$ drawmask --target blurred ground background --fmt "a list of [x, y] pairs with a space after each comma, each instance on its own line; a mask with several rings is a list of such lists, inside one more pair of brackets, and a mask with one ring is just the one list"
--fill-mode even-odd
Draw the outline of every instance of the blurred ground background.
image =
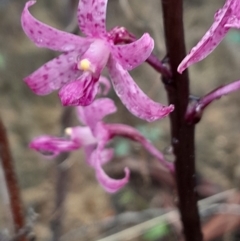
[[[53, 214], [56, 178], [56, 170], [54, 161], [45, 160], [42, 156], [28, 149], [28, 144], [33, 137], [45, 133], [53, 135], [60, 135], [61, 129], [59, 122], [62, 112], [62, 108], [56, 93], [43, 97], [35, 96], [21, 80], [46, 62], [58, 54], [46, 49], [40, 49], [30, 42], [21, 29], [20, 17], [25, 1], [21, 0], [0, 0], [0, 112], [7, 129], [22, 191], [22, 195], [26, 211], [32, 208], [39, 216], [33, 228], [39, 241], [50, 240], [51, 236], [50, 224]], [[99, 230], [81, 231], [80, 227], [85, 227], [106, 218], [125, 211], [139, 211], [147, 209], [172, 207], [176, 198], [171, 189], [149, 171], [149, 163], [155, 160], [137, 145], [120, 139], [113, 143], [117, 148], [117, 156], [115, 161], [131, 162], [133, 166], [137, 166], [133, 172], [130, 184], [119, 193], [114, 195], [110, 195], [104, 192], [95, 180], [94, 173], [84, 162], [84, 157], [80, 151], [73, 154], [66, 162], [69, 169], [68, 191], [64, 224], [64, 234], [70, 234], [61, 240], [95, 240], [102, 235]], [[207, 196], [214, 193], [238, 186], [240, 174], [239, 162], [240, 154], [240, 138], [239, 125], [240, 115], [239, 104], [240, 98], [238, 92], [225, 97], [211, 105], [206, 111], [201, 122], [197, 127], [196, 143], [197, 168], [199, 176], [199, 185], [203, 187], [202, 195]], [[220, 85], [239, 79], [240, 47], [238, 31], [232, 31], [214, 52], [206, 59], [190, 68], [191, 85], [192, 95], [201, 96]], [[109, 0], [107, 18], [108, 28], [116, 26], [125, 26], [139, 37], [145, 32], [150, 32], [155, 40], [155, 47], [154, 52], [162, 59], [165, 55], [160, 0], [152, 0], [147, 2], [143, 0]], [[185, 4], [185, 22], [187, 50], [194, 46], [212, 23], [215, 11], [222, 6], [223, 1], [217, 0], [187, 0]], [[118, 106], [118, 112], [111, 117], [108, 121], [126, 123], [137, 127], [150, 138], [159, 149], [166, 152], [169, 148], [170, 143], [168, 118], [149, 124], [134, 117], [125, 109], [112, 90], [110, 97], [115, 99]], [[34, 16], [48, 24], [64, 30], [71, 22], [74, 14], [67, 0], [39, 0], [31, 10]], [[161, 82], [158, 74], [145, 64], [130, 73], [146, 93], [154, 99], [163, 103], [167, 103], [164, 87]], [[0, 231], [10, 229], [5, 197], [2, 193], [0, 212]], [[113, 175], [121, 175], [123, 170], [118, 168]], [[155, 240], [145, 236], [135, 240]], [[170, 235], [167, 240], [178, 240], [174, 235]], [[72, 230], [78, 230], [77, 234], [68, 233]], [[110, 230], [109, 234], [119, 230], [115, 228]], [[109, 167], [108, 172], [116, 169]]]

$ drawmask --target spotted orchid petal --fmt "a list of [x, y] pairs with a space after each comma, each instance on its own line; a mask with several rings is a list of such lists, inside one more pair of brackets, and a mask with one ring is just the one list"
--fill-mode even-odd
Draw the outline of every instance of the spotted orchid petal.
[[88, 160], [86, 161], [95, 169], [96, 173], [96, 177], [98, 181], [107, 192], [113, 193], [117, 191], [127, 184], [128, 180], [129, 180], [130, 172], [128, 168], [125, 168], [125, 177], [119, 180], [115, 180], [115, 179], [109, 177], [104, 171], [102, 167], [102, 165], [108, 162], [109, 162], [112, 157], [113, 153], [113, 149], [106, 149], [105, 146], [111, 139], [113, 137], [109, 135], [109, 133], [108, 128], [103, 124], [100, 122], [96, 125], [97, 127], [94, 135], [98, 140], [97, 146], [93, 146], [93, 145], [86, 149], [85, 150], [86, 155]]
[[127, 184], [129, 180], [130, 174], [130, 172], [128, 168], [125, 168], [124, 170], [125, 174], [124, 178], [117, 180], [109, 177], [105, 172], [102, 167], [103, 160], [102, 162], [101, 158], [103, 157], [102, 152], [104, 151], [104, 147], [107, 142], [106, 140], [104, 141], [99, 142], [97, 149], [92, 153], [91, 158], [91, 163], [96, 172], [96, 177], [98, 181], [106, 191], [110, 193], [114, 193], [116, 192]]
[[94, 99], [98, 92], [99, 82], [98, 83], [98, 78], [93, 77], [90, 73], [86, 72], [85, 73], [81, 75], [78, 79], [70, 83], [63, 86], [59, 92], [59, 96], [63, 105], [63, 106], [67, 106], [71, 105], [72, 106], [76, 106], [80, 105], [82, 106], [86, 106], [92, 103]]
[[140, 118], [146, 120], [150, 122], [163, 118], [173, 111], [174, 109], [173, 105], [167, 106], [163, 106], [162, 104], [155, 102], [142, 92], [142, 91], [135, 83], [127, 71], [123, 69], [123, 68], [115, 59], [111, 58], [108, 64], [110, 77], [111, 77], [114, 89], [117, 94], [123, 103], [128, 109], [131, 113]]
[[30, 75], [25, 78], [24, 80], [26, 83], [35, 94], [42, 95], [46, 95], [60, 88], [67, 83], [68, 83], [77, 78], [81, 73], [76, 67], [76, 60], [78, 55], [81, 54], [81, 51], [74, 51], [72, 52], [65, 53], [52, 60], [45, 64]]
[[106, 12], [107, 4], [108, 0], [80, 0], [78, 7], [78, 22], [80, 30], [87, 36], [90, 37], [97, 37], [104, 36], [106, 33]]
[[239, 29], [240, 27], [240, 2], [237, 0], [228, 0], [229, 3], [227, 4], [230, 4], [232, 9], [232, 13], [231, 16], [228, 21], [226, 25], [225, 23], [225, 27], [234, 28], [235, 28]]
[[109, 177], [104, 171], [101, 165], [99, 165], [95, 167], [96, 173], [96, 177], [98, 181], [105, 190], [110, 193], [114, 193], [118, 191], [122, 188], [128, 183], [130, 175], [130, 170], [127, 168], [124, 169], [125, 176], [124, 177], [124, 178], [117, 180]]
[[[114, 150], [111, 148], [105, 148], [105, 149], [101, 151], [99, 161], [100, 161], [100, 165], [103, 165], [107, 163], [112, 159], [114, 154]], [[93, 153], [96, 149], [97, 145], [96, 144], [94, 145], [95, 144], [91, 145], [84, 146], [84, 150], [86, 158], [86, 162], [91, 166], [93, 166], [95, 161], [96, 160], [92, 159], [93, 155], [92, 155]]]
[[122, 65], [123, 69], [130, 70], [131, 70], [143, 63], [149, 56], [151, 53], [154, 47], [154, 41], [150, 36], [150, 35], [146, 33], [141, 38], [137, 40], [132, 43], [124, 45], [115, 45], [111, 46], [112, 51], [111, 52], [114, 57], [117, 61], [118, 63]]
[[96, 127], [97, 123], [102, 121], [104, 117], [113, 113], [117, 110], [113, 100], [112, 100], [108, 98], [102, 98], [95, 100], [91, 105], [84, 107], [80, 107], [82, 106], [77, 107], [77, 114], [79, 119], [81, 120], [93, 130]]
[[240, 18], [238, 18], [234, 16], [235, 17], [233, 17], [230, 19], [228, 21], [225, 25], [226, 28], [235, 28], [239, 29], [240, 27]]
[[58, 155], [63, 152], [66, 152], [78, 149], [81, 147], [81, 143], [73, 141], [74, 140], [69, 139], [53, 137], [54, 136], [43, 135], [45, 136], [36, 137], [38, 138], [33, 139], [29, 145], [30, 148], [35, 150], [46, 156], [50, 157], [54, 157]]
[[29, 147], [45, 155], [54, 157], [63, 152], [66, 152], [78, 149], [82, 147], [83, 146], [92, 145], [96, 145], [97, 141], [97, 140], [93, 135], [90, 128], [86, 126], [86, 127], [79, 126], [77, 127], [67, 128], [65, 131], [66, 136], [61, 138], [59, 137], [55, 137], [46, 135], [38, 137], [32, 140], [30, 144], [29, 143]]
[[39, 21], [32, 16], [29, 11], [28, 8], [36, 3], [36, 1], [28, 1], [25, 5], [25, 7], [22, 13], [21, 20], [22, 26], [24, 31], [29, 38], [39, 47], [43, 47], [58, 51], [64, 52], [68, 52], [77, 49], [81, 48], [83, 53], [85, 51], [91, 42], [91, 40], [58, 30], [47, 25]]
[[[239, 23], [240, 16], [239, 12], [240, 4], [238, 0], [227, 0], [224, 6], [219, 10], [215, 14], [214, 19], [214, 23], [203, 37], [199, 42], [190, 52], [183, 60], [178, 67], [178, 72], [181, 73], [187, 68], [191, 65], [195, 63], [200, 61], [209, 55], [219, 44], [225, 36], [231, 27], [234, 27], [235, 23], [236, 25], [235, 27], [240, 26], [236, 24]], [[239, 16], [236, 18], [235, 12]]]

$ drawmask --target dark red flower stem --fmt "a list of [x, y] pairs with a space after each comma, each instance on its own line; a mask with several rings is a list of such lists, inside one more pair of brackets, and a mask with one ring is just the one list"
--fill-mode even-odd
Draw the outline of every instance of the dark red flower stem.
[[170, 68], [172, 73], [172, 78], [163, 78], [168, 95], [169, 103], [174, 105], [175, 109], [170, 116], [172, 143], [176, 159], [175, 162], [176, 182], [178, 194], [178, 204], [181, 216], [183, 227], [184, 236], [186, 241], [202, 241], [201, 227], [197, 203], [197, 195], [195, 189], [196, 184], [195, 175], [195, 158], [194, 135], [195, 130], [194, 125], [189, 125], [185, 119], [185, 115], [189, 101], [189, 80], [187, 71], [180, 75], [177, 71], [177, 67], [186, 54], [185, 47], [183, 23], [183, 4], [182, 0], [162, 0], [162, 4], [164, 24], [165, 39], [168, 59]]
[[[1, 161], [7, 188], [10, 201], [11, 212], [13, 220], [14, 226], [14, 231], [17, 236], [20, 231], [20, 230], [24, 228], [25, 222], [24, 216], [23, 207], [20, 195], [20, 191], [16, 175], [9, 145], [6, 130], [2, 121], [0, 117], [0, 157]], [[23, 236], [18, 238], [19, 241], [24, 241], [27, 239]]]
[[240, 80], [238, 80], [231, 83], [217, 88], [201, 98], [200, 98], [193, 104], [189, 106], [185, 117], [188, 123], [195, 123], [199, 122], [202, 116], [204, 109], [215, 100], [216, 100], [227, 94], [240, 90]]

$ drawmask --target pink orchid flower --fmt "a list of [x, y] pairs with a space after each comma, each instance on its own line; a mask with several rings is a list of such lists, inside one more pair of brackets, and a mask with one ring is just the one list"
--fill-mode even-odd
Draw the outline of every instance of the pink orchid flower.
[[106, 116], [117, 111], [113, 101], [107, 98], [102, 98], [94, 101], [91, 105], [85, 107], [77, 106], [77, 114], [80, 121], [84, 126], [79, 126], [66, 129], [66, 137], [62, 138], [44, 135], [36, 138], [30, 143], [30, 147], [49, 157], [54, 157], [63, 152], [67, 152], [83, 148], [86, 156], [86, 160], [89, 165], [95, 169], [98, 182], [102, 185], [105, 190], [111, 193], [118, 191], [121, 188], [126, 185], [129, 179], [130, 172], [128, 168], [124, 168], [125, 175], [122, 179], [118, 180], [109, 177], [104, 171], [102, 167], [105, 163], [109, 162], [113, 156], [113, 149], [105, 147], [115, 136], [122, 136], [131, 139], [140, 143], [153, 155], [160, 161], [160, 163], [173, 172], [173, 165], [165, 161], [163, 154], [156, 149], [148, 140], [135, 129], [129, 126], [120, 124], [106, 124], [101, 121]]
[[167, 107], [148, 98], [135, 83], [129, 74], [128, 71], [138, 66], [146, 60], [152, 52], [154, 45], [153, 39], [146, 33], [138, 40], [129, 44], [115, 45], [115, 38], [121, 37], [121, 28], [116, 28], [111, 32], [107, 32], [105, 24], [107, 0], [80, 0], [78, 7], [78, 22], [80, 29], [86, 36], [85, 38], [58, 30], [36, 20], [30, 13], [28, 8], [33, 5], [36, 1], [28, 1], [22, 13], [21, 21], [23, 29], [28, 37], [39, 47], [44, 47], [64, 53], [45, 64], [29, 76], [24, 79], [27, 84], [37, 95], [45, 95], [50, 93], [55, 90], [60, 89], [59, 96], [63, 105], [71, 105], [75, 106], [80, 105], [85, 106], [91, 104], [97, 93], [100, 75], [105, 66], [107, 66], [116, 93], [129, 110], [131, 112], [138, 117], [150, 121], [162, 118], [169, 114], [173, 109], [172, 105]]
[[183, 60], [178, 67], [178, 72], [181, 73], [187, 68], [191, 65], [195, 63], [200, 61], [206, 57], [213, 51], [226, 35], [230, 28], [240, 28], [240, 0], [227, 0], [224, 6], [215, 13], [214, 19], [214, 23], [199, 42], [190, 52]]

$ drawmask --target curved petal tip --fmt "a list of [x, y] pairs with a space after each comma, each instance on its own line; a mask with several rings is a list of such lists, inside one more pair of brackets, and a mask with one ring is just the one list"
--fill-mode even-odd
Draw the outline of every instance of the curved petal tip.
[[100, 165], [96, 170], [96, 176], [99, 182], [106, 191], [110, 193], [114, 193], [118, 191], [122, 188], [128, 183], [130, 175], [130, 171], [127, 167], [124, 169], [125, 175], [125, 177], [121, 179], [117, 180], [109, 177], [104, 171]]
[[158, 103], [149, 98], [136, 84], [132, 78], [127, 71], [123, 69], [121, 65], [113, 58], [111, 58], [108, 65], [109, 69], [109, 73], [116, 93], [119, 97], [128, 110], [134, 115], [149, 122], [151, 122], [165, 117], [174, 110], [174, 105], [165, 106], [160, 103]]

